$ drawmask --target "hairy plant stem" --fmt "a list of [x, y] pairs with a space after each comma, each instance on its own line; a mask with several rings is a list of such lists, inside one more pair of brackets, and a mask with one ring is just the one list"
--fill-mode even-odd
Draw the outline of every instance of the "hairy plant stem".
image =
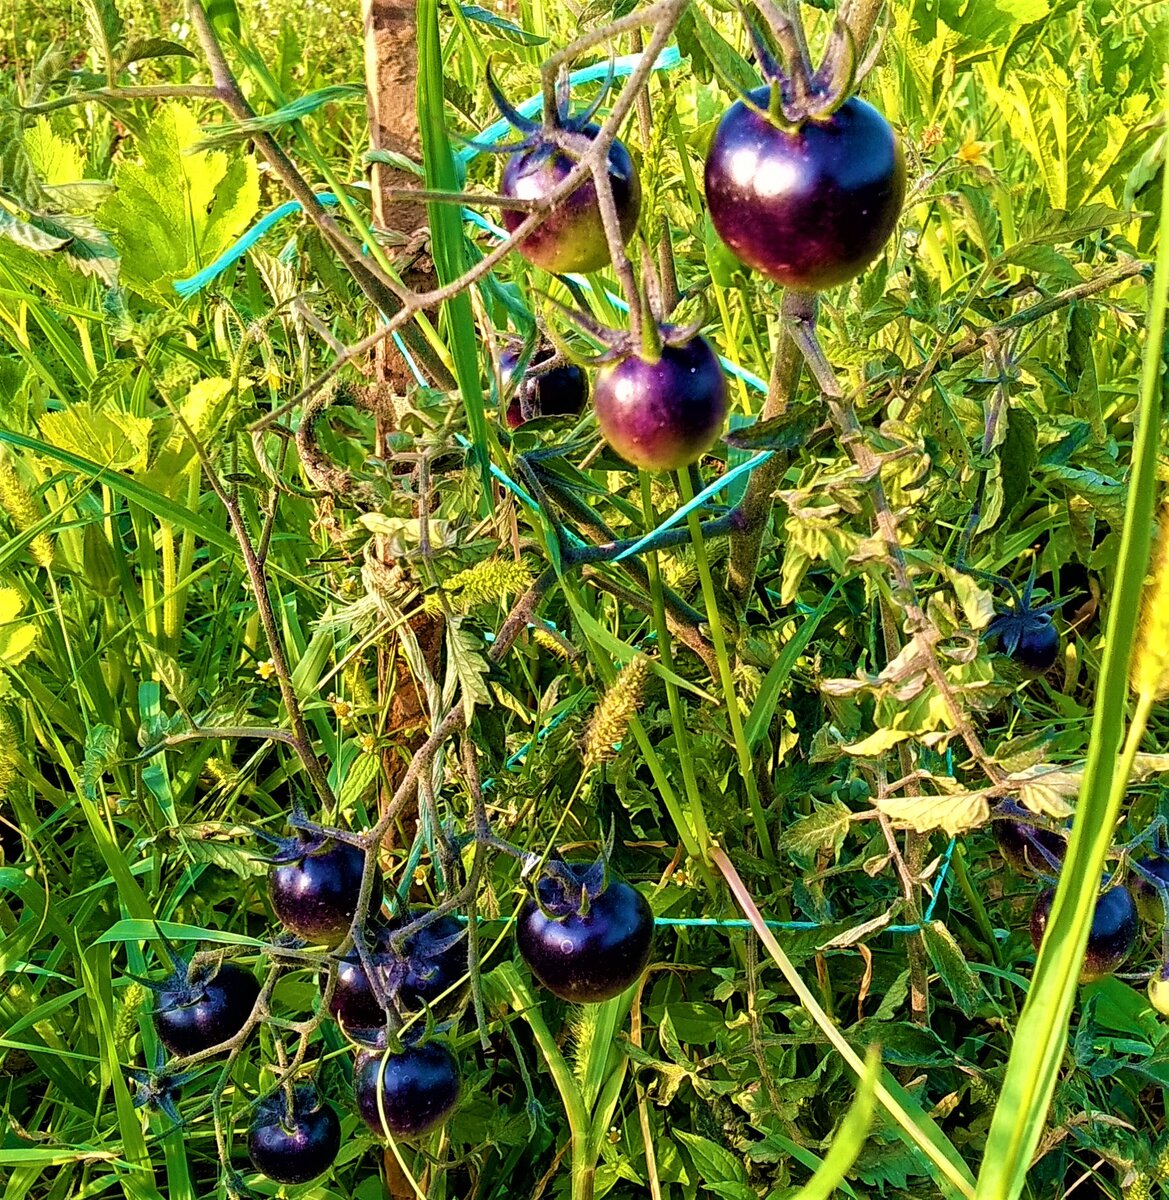
[[[691, 511], [687, 517], [699, 573], [729, 722], [756, 832], [762, 854], [767, 863], [774, 862], [774, 851], [759, 795], [752, 756], [746, 739], [722, 622], [699, 519], [696, 511]], [[681, 498], [688, 503], [694, 498], [694, 489], [688, 468], [677, 473]]]

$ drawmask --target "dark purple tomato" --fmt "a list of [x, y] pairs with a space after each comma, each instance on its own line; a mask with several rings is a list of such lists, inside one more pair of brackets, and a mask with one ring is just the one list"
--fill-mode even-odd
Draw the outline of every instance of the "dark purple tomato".
[[300, 1184], [323, 1174], [335, 1161], [341, 1143], [341, 1125], [335, 1110], [321, 1099], [315, 1088], [302, 1086], [294, 1089], [292, 1111], [288, 1113], [286, 1097], [282, 1093], [270, 1098], [260, 1106], [249, 1134], [249, 1156], [256, 1170], [277, 1183]]
[[[1100, 979], [1113, 973], [1124, 961], [1132, 950], [1138, 931], [1138, 913], [1132, 894], [1126, 886], [1115, 886], [1102, 893], [1097, 900], [1080, 977], [1084, 983]], [[1042, 941], [1054, 896], [1054, 889], [1047, 889], [1037, 898], [1030, 919], [1030, 936], [1037, 951]]]
[[[585, 372], [576, 365], [568, 364], [553, 368], [540, 374], [532, 374], [530, 369], [519, 382], [506, 411], [505, 418], [509, 428], [516, 429], [530, 419], [541, 417], [574, 416], [581, 414], [588, 397], [588, 381]], [[505, 384], [512, 378], [519, 356], [513, 351], [505, 351], [500, 358], [501, 370]], [[529, 367], [534, 367], [552, 357], [554, 352], [548, 348], [535, 352]]]
[[[1135, 871], [1131, 875], [1131, 886], [1140, 916], [1148, 923], [1159, 926], [1165, 925], [1166, 916], [1160, 893], [1152, 883]], [[1160, 855], [1155, 855], [1141, 858], [1137, 865], [1169, 887], [1169, 859]]]
[[1061, 862], [1066, 851], [1065, 841], [1056, 833], [1011, 820], [995, 820], [992, 824], [993, 835], [1002, 857], [1018, 872], [1028, 874], [1036, 872], [1052, 874], [1054, 869], [1040, 850], [1039, 845], [1052, 856], [1056, 863]]
[[[610, 256], [594, 183], [588, 176], [576, 190], [553, 208], [545, 221], [518, 246], [519, 253], [530, 262], [552, 273], [589, 272], [609, 265]], [[550, 194], [578, 163], [576, 159], [546, 140], [537, 140], [534, 144], [515, 151], [506, 162], [499, 189], [504, 196], [536, 201]], [[627, 243], [637, 226], [641, 197], [639, 178], [625, 145], [614, 139], [608, 154], [608, 167], [622, 238]], [[508, 232], [514, 232], [529, 214], [525, 211], [502, 209], [502, 221]], [[572, 131], [594, 139], [600, 128], [593, 123]]]
[[704, 338], [697, 336], [680, 346], [662, 345], [660, 358], [654, 363], [634, 354], [601, 367], [596, 378], [594, 403], [599, 429], [609, 446], [630, 464], [648, 470], [674, 470], [693, 464], [714, 446], [722, 431], [728, 411], [728, 395], [725, 377], [715, 352]]
[[440, 1042], [431, 1041], [422, 1046], [410, 1047], [398, 1054], [387, 1055], [382, 1052], [359, 1052], [355, 1063], [354, 1090], [360, 1115], [375, 1135], [385, 1138], [387, 1131], [395, 1137], [410, 1138], [420, 1136], [444, 1121], [456, 1105], [460, 1090], [460, 1080], [456, 1062], [450, 1051]]
[[1060, 644], [1059, 634], [1049, 618], [1046, 622], [1031, 622], [1021, 633], [1014, 651], [1010, 652], [1010, 657], [1027, 671], [1039, 674], [1045, 673], [1053, 667], [1057, 661]]
[[[440, 1002], [442, 996], [461, 982], [468, 971], [468, 945], [465, 927], [455, 916], [445, 915], [436, 919], [414, 934], [403, 946], [398, 970], [390, 975], [404, 1010], [415, 1011]], [[454, 1007], [460, 997], [453, 992], [444, 1002], [443, 1007]], [[412, 910], [408, 919], [411, 923], [423, 915], [423, 910]], [[407, 922], [399, 918], [390, 923], [391, 932]]]
[[[813, 291], [833, 287], [855, 277], [877, 257], [896, 226], [905, 197], [906, 173], [900, 144], [890, 124], [872, 107], [855, 96], [824, 120], [807, 119], [792, 133], [779, 128], [740, 100], [725, 113], [715, 133], [705, 163], [705, 191], [711, 219], [720, 237], [744, 263], [786, 287]], [[755, 108], [768, 110], [770, 90], [766, 85], [748, 94]]]
[[199, 1053], [232, 1038], [245, 1027], [260, 992], [259, 984], [251, 973], [233, 962], [222, 962], [216, 970], [214, 963], [188, 971], [179, 971], [157, 992], [153, 1017], [158, 1037], [173, 1055], [183, 1056]]
[[653, 939], [654, 921], [649, 904], [639, 891], [611, 873], [604, 889], [588, 899], [582, 912], [582, 892], [593, 864], [568, 864], [568, 870], [582, 886], [573, 889], [556, 875], [545, 876], [537, 883], [538, 900], [530, 898], [521, 907], [515, 931], [519, 953], [537, 979], [556, 996], [573, 1003], [598, 1003], [621, 993], [639, 978], [648, 963]]
[[[467, 973], [467, 935], [461, 923], [451, 915], [436, 919], [408, 940], [399, 957], [391, 948], [390, 934], [404, 923], [400, 918], [378, 931], [371, 947], [371, 958], [379, 973], [383, 990], [390, 996], [397, 995], [400, 1007], [407, 1012], [416, 1012], [430, 1004], [441, 1015], [455, 1008], [460, 1001], [462, 989], [451, 992]], [[329, 1002], [329, 1013], [347, 1029], [381, 1028], [385, 1025], [386, 1015], [378, 1003], [368, 976], [354, 947], [338, 962], [335, 987]], [[422, 915], [421, 910], [410, 913], [411, 921]], [[326, 977], [322, 976], [321, 986], [324, 991]]]
[[[305, 852], [295, 859], [275, 862], [269, 877], [269, 896], [277, 916], [285, 927], [313, 944], [335, 945], [345, 939], [357, 907], [365, 859], [364, 852], [348, 843], [327, 841], [319, 848], [305, 847]], [[375, 880], [375, 897], [379, 887]]]

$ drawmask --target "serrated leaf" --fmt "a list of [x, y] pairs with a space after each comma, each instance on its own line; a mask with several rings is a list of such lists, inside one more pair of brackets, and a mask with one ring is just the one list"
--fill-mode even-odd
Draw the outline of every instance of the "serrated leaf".
[[915, 797], [901, 795], [885, 797], [877, 800], [876, 807], [898, 826], [906, 827], [923, 834], [939, 828], [951, 836], [979, 827], [989, 819], [989, 802], [985, 792], [977, 791], [946, 795], [932, 795]]
[[481, 652], [481, 642], [472, 632], [463, 628], [456, 621], [448, 621], [447, 626], [448, 673], [443, 697], [448, 703], [453, 697], [453, 684], [458, 683], [466, 720], [470, 724], [476, 703], [491, 704], [491, 693], [486, 677], [490, 670], [490, 666]]
[[88, 457], [105, 467], [115, 470], [142, 471], [147, 467], [150, 435], [153, 425], [149, 419], [131, 414], [99, 410], [89, 403], [75, 403], [65, 409], [45, 414], [39, 421], [44, 440], [61, 450]]
[[[708, 1188], [721, 1183], [731, 1183], [745, 1186], [748, 1182], [745, 1169], [739, 1158], [723, 1147], [709, 1139], [685, 1130], [675, 1127], [673, 1133], [687, 1150], [694, 1165]], [[755, 1193], [748, 1191], [747, 1195], [752, 1198]]]
[[1011, 246], [1003, 255], [1003, 261], [1019, 266], [1036, 274], [1052, 276], [1062, 281], [1074, 284], [1081, 282], [1082, 277], [1070, 260], [1047, 245], [1032, 243]]
[[123, 23], [113, 0], [82, 0], [82, 6], [85, 12], [87, 31], [92, 45], [98, 50], [102, 66], [112, 69], [116, 64], [115, 50], [121, 43], [124, 33]]
[[83, 788], [86, 796], [92, 801], [97, 799], [99, 785], [102, 777], [106, 770], [119, 760], [119, 739], [116, 730], [109, 726], [100, 724], [92, 727], [86, 738], [82, 775]]
[[299, 97], [271, 113], [263, 114], [240, 121], [205, 127], [206, 136], [195, 144], [195, 150], [203, 150], [229, 141], [245, 139], [259, 132], [272, 132], [286, 125], [303, 119], [328, 104], [365, 95], [364, 86], [355, 84], [340, 84], [327, 86]]
[[1078, 795], [1082, 779], [1082, 768], [1074, 769], [1046, 764], [1040, 764], [1008, 776], [1008, 781], [1017, 788], [1017, 797], [1021, 803], [1035, 813], [1061, 820], [1071, 815], [1074, 810], [1069, 801]]
[[69, 236], [50, 233], [35, 223], [15, 216], [0, 206], [0, 238], [4, 238], [21, 247], [40, 253], [47, 253], [61, 250], [70, 240]]
[[946, 573], [960, 605], [967, 623], [973, 631], [986, 628], [995, 617], [993, 594], [973, 578], [955, 569], [947, 568]]
[[507, 39], [526, 46], [541, 45], [547, 43], [548, 39], [525, 30], [506, 19], [489, 10], [476, 5], [462, 4], [459, 9], [465, 17], [474, 22], [488, 26], [502, 33]]
[[968, 226], [987, 261], [994, 257], [999, 237], [999, 220], [990, 202], [989, 189], [982, 186], [960, 185], [956, 190], [959, 203], [967, 219]]
[[[698, 6], [690, 5], [685, 11], [685, 21], [679, 24], [679, 46], [684, 54], [693, 54], [696, 42], [702, 56], [713, 68], [715, 72], [734, 94], [749, 92], [761, 86], [761, 80], [755, 68], [741, 56], [735, 48], [728, 43], [709, 21]], [[689, 36], [689, 47], [683, 45], [684, 34]]]
[[368, 164], [383, 164], [419, 177], [424, 178], [425, 173], [421, 165], [408, 156], [393, 151], [382, 149], [373, 149], [365, 152], [362, 157], [364, 162]]
[[978, 977], [970, 967], [961, 949], [947, 927], [939, 920], [923, 924], [922, 933], [927, 952], [937, 972], [964, 1016], [971, 1019], [984, 998], [984, 990]]
[[131, 41], [123, 50], [120, 56], [122, 66], [150, 59], [179, 56], [191, 58], [197, 57], [193, 51], [180, 43], [160, 37], [149, 37]]
[[851, 825], [852, 813], [838, 799], [829, 804], [816, 805], [816, 811], [790, 825], [779, 838], [779, 847], [803, 855], [811, 855], [822, 849], [830, 848], [834, 854], [838, 852]]
[[183, 106], [172, 104], [163, 107], [137, 142], [137, 159], [123, 157], [115, 171], [116, 194], [104, 203], [97, 214], [122, 256], [121, 281], [144, 296], [173, 301], [172, 281], [190, 275], [215, 258], [235, 240], [255, 214], [260, 197], [256, 165], [249, 156], [191, 150], [200, 137], [195, 116]]
[[779, 416], [728, 432], [724, 437], [725, 443], [736, 448], [755, 452], [763, 450], [792, 450], [806, 444], [808, 438], [823, 422], [826, 410], [819, 403], [796, 407]]

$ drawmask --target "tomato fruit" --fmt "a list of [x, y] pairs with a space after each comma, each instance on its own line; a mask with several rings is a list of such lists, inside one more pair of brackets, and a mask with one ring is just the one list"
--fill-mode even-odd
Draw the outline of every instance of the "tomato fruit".
[[376, 1135], [383, 1138], [387, 1131], [395, 1137], [417, 1137], [442, 1123], [456, 1106], [460, 1090], [460, 1077], [454, 1057], [443, 1043], [432, 1041], [420, 1046], [408, 1047], [399, 1054], [361, 1051], [355, 1062], [354, 1091], [360, 1116]]
[[[610, 256], [594, 181], [587, 176], [578, 188], [551, 210], [545, 221], [519, 244], [518, 252], [530, 262], [552, 273], [589, 272], [609, 265]], [[577, 159], [537, 132], [508, 158], [501, 178], [500, 191], [503, 196], [527, 200], [540, 200], [550, 194], [577, 165]], [[635, 231], [640, 211], [641, 193], [639, 179], [629, 152], [617, 138], [610, 145], [607, 164], [623, 242], [627, 242]], [[502, 209], [502, 223], [509, 232], [514, 232], [529, 214], [523, 210]], [[572, 131], [593, 140], [600, 128], [592, 123], [574, 127]]]
[[[454, 916], [441, 916], [409, 938], [400, 955], [394, 952], [390, 940], [392, 932], [406, 923], [401, 918], [381, 927], [373, 939], [371, 957], [385, 994], [396, 997], [405, 1012], [416, 1012], [428, 1005], [436, 1006], [436, 1012], [443, 1014], [458, 1006], [462, 989], [441, 998], [461, 981], [467, 970], [467, 938], [463, 925]], [[378, 1003], [367, 973], [354, 947], [338, 962], [336, 983], [329, 1004], [330, 1014], [347, 1029], [381, 1028], [386, 1024], [386, 1014]], [[420, 910], [411, 912], [408, 920], [413, 921], [423, 914]], [[322, 976], [321, 987], [323, 992], [327, 979]]]
[[649, 960], [655, 921], [644, 895], [612, 873], [606, 883], [603, 863], [561, 864], [565, 875], [547, 874], [536, 883], [535, 896], [524, 901], [517, 920], [516, 937], [519, 953], [535, 977], [556, 996], [573, 1003], [597, 1003], [621, 993], [640, 977]]
[[715, 132], [705, 163], [705, 191], [711, 219], [720, 237], [742, 262], [786, 287], [812, 292], [833, 287], [854, 278], [876, 258], [895, 228], [905, 198], [906, 172], [900, 142], [886, 119], [867, 103], [853, 96], [828, 116], [808, 118], [787, 130], [767, 118], [772, 89], [765, 84], [731, 106]]
[[647, 470], [676, 470], [694, 463], [712, 448], [721, 434], [728, 412], [728, 394], [725, 376], [715, 352], [703, 337], [697, 335], [675, 346], [666, 341], [655, 362], [635, 353], [603, 365], [596, 374], [594, 405], [599, 428], [607, 444], [628, 463]]
[[199, 1053], [228, 1040], [240, 1032], [248, 1021], [260, 992], [259, 984], [250, 972], [231, 961], [190, 968], [179, 968], [162, 986], [157, 986], [153, 1019], [158, 1037], [172, 1054], [183, 1056]]
[[[1112, 974], [1124, 961], [1132, 950], [1138, 932], [1138, 913], [1132, 894], [1126, 886], [1118, 885], [1103, 892], [1097, 900], [1080, 976], [1081, 982], [1090, 982]], [[1037, 898], [1030, 919], [1030, 936], [1037, 951], [1042, 941], [1054, 896], [1054, 889], [1047, 889]]]
[[341, 1125], [335, 1110], [322, 1100], [314, 1087], [302, 1085], [294, 1089], [292, 1111], [288, 1111], [287, 1100], [283, 1092], [270, 1097], [259, 1106], [256, 1118], [249, 1132], [248, 1151], [254, 1167], [269, 1179], [282, 1184], [301, 1184], [324, 1173], [335, 1161], [341, 1142]]
[[[312, 836], [289, 839], [272, 859], [273, 866], [269, 876], [269, 894], [275, 913], [285, 927], [313, 944], [335, 945], [344, 940], [357, 909], [365, 860], [364, 851], [350, 844]], [[375, 880], [375, 901], [380, 891], [380, 882]]]
[[[588, 381], [585, 372], [578, 366], [571, 364], [555, 367], [541, 373], [533, 373], [531, 369], [551, 358], [554, 352], [545, 347], [535, 353], [527, 370], [519, 381], [505, 414], [506, 422], [511, 429], [516, 429], [529, 420], [540, 417], [575, 416], [581, 413], [588, 399]], [[504, 383], [509, 383], [514, 375], [519, 356], [513, 351], [506, 351], [499, 357]]]
[[1013, 820], [993, 820], [992, 831], [1001, 855], [1015, 870], [1023, 874], [1042, 873], [1052, 874], [1055, 869], [1047, 860], [1042, 851], [1046, 850], [1058, 863], [1062, 861], [1066, 850], [1066, 843], [1058, 834]]

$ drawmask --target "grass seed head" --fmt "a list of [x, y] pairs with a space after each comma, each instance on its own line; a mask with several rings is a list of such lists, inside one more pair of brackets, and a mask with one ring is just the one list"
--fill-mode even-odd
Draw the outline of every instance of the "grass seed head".
[[649, 661], [644, 655], [637, 655], [619, 673], [599, 703], [587, 727], [584, 738], [584, 758], [587, 767], [615, 758], [615, 747], [626, 740], [630, 722], [640, 709], [650, 670]]

